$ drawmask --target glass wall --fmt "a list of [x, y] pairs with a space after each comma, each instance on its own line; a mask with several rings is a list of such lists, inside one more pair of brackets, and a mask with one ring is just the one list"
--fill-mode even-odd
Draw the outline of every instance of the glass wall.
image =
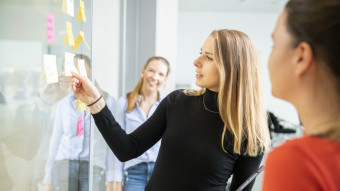
[[[87, 108], [74, 97], [69, 87], [71, 69], [91, 78], [92, 26], [92, 0], [2, 0], [0, 4], [0, 22], [1, 26], [0, 35], [0, 191], [17, 190], [82, 190], [105, 190], [105, 184], [109, 177], [113, 167], [109, 162], [113, 156], [105, 142], [95, 128], [91, 128], [91, 117]], [[108, 103], [114, 106], [113, 98], [107, 93], [101, 90]], [[91, 149], [96, 151], [91, 154]]]

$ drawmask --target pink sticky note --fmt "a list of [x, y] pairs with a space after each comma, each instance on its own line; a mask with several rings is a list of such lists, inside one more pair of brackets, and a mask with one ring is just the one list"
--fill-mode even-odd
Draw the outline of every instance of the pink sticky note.
[[77, 126], [76, 136], [82, 136], [84, 133], [83, 124], [82, 115], [79, 115], [78, 119]]
[[46, 29], [47, 41], [50, 42], [55, 42], [55, 38], [54, 23], [55, 23], [54, 20], [54, 15], [50, 13], [47, 13], [46, 25]]

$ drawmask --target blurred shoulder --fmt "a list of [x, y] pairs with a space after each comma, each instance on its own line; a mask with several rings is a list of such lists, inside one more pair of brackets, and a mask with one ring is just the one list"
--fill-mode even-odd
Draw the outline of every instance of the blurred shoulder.
[[184, 93], [184, 89], [177, 89], [179, 90], [175, 90], [168, 94], [165, 98], [166, 100], [171, 101], [175, 101], [175, 100], [183, 98], [184, 96], [188, 96]]
[[310, 162], [311, 157], [313, 158], [318, 149], [318, 147], [321, 148], [318, 142], [318, 139], [316, 139], [312, 137], [301, 137], [303, 138], [299, 138], [286, 141], [285, 143], [275, 148], [269, 153], [266, 161], [267, 165], [267, 167], [279, 165], [281, 166], [282, 170], [286, 170], [290, 168], [300, 168]]

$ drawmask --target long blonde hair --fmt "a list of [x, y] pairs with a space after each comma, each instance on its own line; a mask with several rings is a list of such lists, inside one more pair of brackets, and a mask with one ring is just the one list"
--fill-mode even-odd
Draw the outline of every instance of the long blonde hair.
[[[225, 30], [217, 30], [212, 32], [209, 37], [213, 39], [214, 46], [213, 53], [219, 73], [218, 105], [220, 113], [220, 116], [224, 123], [221, 142], [222, 149], [227, 152], [224, 147], [224, 141], [228, 141], [225, 136], [228, 130], [233, 136], [234, 140], [233, 151], [239, 154], [243, 151], [242, 146], [242, 142], [246, 140], [246, 148], [243, 154], [247, 154], [251, 156], [255, 156], [259, 153], [268, 151], [270, 147], [270, 142], [269, 131], [267, 121], [267, 114], [262, 93], [262, 89], [260, 75], [260, 68], [257, 51], [253, 43], [247, 35], [240, 31], [223, 29]], [[204, 90], [186, 90], [185, 93], [189, 95], [201, 95], [206, 91]]]
[[[126, 113], [132, 112], [136, 107], [138, 105], [136, 105], [139, 99], [139, 95], [141, 95], [143, 94], [142, 90], [143, 82], [143, 78], [140, 78], [140, 79], [137, 83], [132, 92], [127, 93], [127, 106]], [[159, 56], [154, 56], [149, 58], [143, 68], [146, 69], [149, 63], [155, 60], [160, 60], [164, 62], [167, 66], [167, 73], [166, 75], [167, 77], [170, 71], [170, 65], [168, 61], [163, 57]]]

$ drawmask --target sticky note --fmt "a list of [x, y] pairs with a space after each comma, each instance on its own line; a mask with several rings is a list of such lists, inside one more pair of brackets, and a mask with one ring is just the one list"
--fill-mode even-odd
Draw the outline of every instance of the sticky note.
[[81, 111], [85, 111], [86, 110], [86, 106], [85, 103], [84, 103], [80, 101], [80, 107]]
[[75, 109], [75, 111], [77, 111], [79, 106], [80, 101], [81, 100], [77, 99], [77, 103]]
[[81, 136], [84, 134], [84, 130], [83, 126], [84, 128], [83, 122], [82, 115], [79, 115], [78, 117], [77, 128], [76, 132], [76, 136]]
[[85, 61], [82, 59], [78, 59], [78, 68], [80, 75], [88, 77], [87, 76], [87, 74], [85, 66]]
[[90, 50], [90, 48], [85, 39], [84, 38], [84, 32], [82, 31], [80, 31], [78, 36], [76, 40], [75, 41], [75, 45], [71, 46], [71, 49], [77, 49], [80, 43], [84, 40], [85, 43], [89, 50]]
[[44, 67], [44, 65], [42, 71], [43, 71], [41, 77], [41, 82], [44, 83], [46, 82], [46, 75]]
[[63, 0], [62, 5], [62, 12], [67, 14], [67, 7], [66, 0]]
[[85, 111], [86, 110], [86, 106], [85, 103], [81, 102], [78, 98], [77, 101], [77, 102], [75, 110], [77, 111], [80, 106], [81, 111]]
[[46, 78], [46, 82], [49, 83], [54, 83], [58, 82], [58, 75], [56, 63], [56, 56], [54, 55], [43, 55], [44, 70], [45, 72]]
[[74, 0], [63, 0], [62, 7], [62, 12], [71, 16], [74, 17]]
[[64, 45], [67, 45], [74, 46], [75, 44], [72, 31], [72, 24], [70, 22], [66, 22], [66, 31], [64, 41]]
[[46, 26], [46, 32], [47, 38], [47, 42], [55, 42], [55, 36], [54, 27], [55, 23], [54, 19], [54, 15], [50, 13], [47, 13]]
[[75, 54], [69, 53], [70, 52], [65, 52], [65, 56], [64, 71], [66, 76], [72, 76], [71, 71], [77, 72], [78, 73], [77, 69], [75, 67], [73, 59], [74, 59]]
[[78, 21], [81, 21], [83, 19], [84, 22], [86, 22], [85, 9], [84, 1], [80, 0], [78, 13], [77, 18]]

